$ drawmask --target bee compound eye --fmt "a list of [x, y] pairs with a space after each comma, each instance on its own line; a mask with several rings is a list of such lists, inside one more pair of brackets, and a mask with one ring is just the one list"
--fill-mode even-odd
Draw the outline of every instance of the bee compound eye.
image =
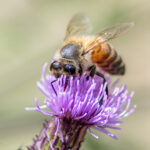
[[64, 71], [67, 72], [72, 75], [75, 74], [75, 70], [76, 70], [74, 66], [69, 64], [66, 64], [64, 67]]
[[50, 69], [61, 70], [62, 68], [62, 66], [60, 62], [56, 61], [55, 61], [51, 64]]

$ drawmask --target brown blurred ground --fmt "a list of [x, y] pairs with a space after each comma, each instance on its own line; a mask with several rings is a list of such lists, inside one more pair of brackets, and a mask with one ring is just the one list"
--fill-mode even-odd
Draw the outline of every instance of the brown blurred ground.
[[69, 18], [76, 12], [85, 12], [90, 17], [93, 24], [95, 33], [106, 27], [122, 22], [135, 21], [135, 26], [131, 31], [117, 39], [113, 40], [112, 43], [117, 50], [122, 54], [127, 66], [127, 74], [121, 78], [123, 83], [127, 83], [129, 91], [135, 90], [135, 95], [132, 104], [137, 104], [136, 112], [128, 118], [123, 121], [125, 122], [122, 126], [123, 130], [118, 132], [111, 131], [119, 136], [120, 140], [116, 141], [107, 136], [98, 133], [100, 137], [98, 141], [95, 139], [88, 134], [88, 135], [82, 149], [91, 150], [100, 149], [107, 150], [111, 149], [122, 150], [127, 149], [146, 150], [150, 150], [150, 116], [150, 76], [149, 78], [150, 70], [150, 5], [150, 1], [146, 0], [128, 0], [124, 1], [116, 0], [106, 1], [74, 0], [63, 0], [59, 1], [49, 0], [8, 0], [4, 1], [0, 1], [0, 83], [0, 149], [5, 150], [14, 150], [21, 146], [32, 144], [32, 139], [36, 133], [39, 133], [43, 122], [46, 117], [36, 112], [27, 112], [23, 109], [28, 106], [34, 106], [34, 96], [38, 97], [42, 101], [42, 95], [36, 86], [36, 81], [40, 79], [40, 74], [43, 63], [50, 61], [55, 51], [61, 42], [65, 32], [65, 28]]

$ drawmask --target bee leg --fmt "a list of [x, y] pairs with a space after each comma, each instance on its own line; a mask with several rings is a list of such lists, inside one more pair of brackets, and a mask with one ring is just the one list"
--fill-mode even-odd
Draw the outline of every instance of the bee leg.
[[65, 83], [64, 90], [65, 91], [68, 84], [69, 78], [70, 77], [66, 77]]
[[53, 85], [53, 83], [57, 81], [57, 80], [58, 79], [54, 80], [51, 82], [51, 86], [53, 90], [57, 97], [57, 93]]
[[90, 72], [88, 76], [87, 75], [87, 80], [89, 80], [89, 77], [94, 77], [94, 76], [96, 72], [96, 66], [94, 65], [88, 68], [89, 73]]
[[81, 64], [78, 64], [79, 68], [79, 71], [78, 72], [80, 76], [82, 75], [83, 71]]
[[[99, 72], [95, 72], [97, 73], [95, 74], [103, 79], [103, 84], [105, 84], [107, 82], [104, 76], [104, 75]], [[106, 87], [106, 93], [108, 96], [108, 84]]]
[[[104, 75], [99, 72], [96, 72], [96, 66], [94, 65], [90, 67], [89, 66], [88, 71], [90, 71], [89, 76], [87, 76], [87, 81], [91, 75], [91, 77], [94, 77], [95, 74], [103, 79], [103, 86], [105, 84], [106, 80], [104, 76]], [[103, 96], [99, 101], [100, 107], [102, 105], [103, 101]], [[108, 96], [108, 86], [106, 86], [106, 93]]]
[[[107, 82], [104, 76], [104, 75], [99, 72], [95, 72], [97, 73], [95, 74], [103, 79], [103, 85]], [[103, 97], [102, 97], [99, 102], [100, 106], [102, 105], [103, 101]], [[108, 86], [106, 86], [106, 93], [108, 96]]]
[[[88, 81], [90, 75], [92, 77], [94, 77], [95, 74], [103, 79], [103, 84], [105, 84], [107, 82], [104, 75], [102, 73], [98, 72], [96, 72], [96, 66], [94, 65], [88, 68], [88, 69], [90, 72], [89, 77], [88, 75], [87, 78]], [[106, 86], [106, 93], [108, 96], [108, 86]]]

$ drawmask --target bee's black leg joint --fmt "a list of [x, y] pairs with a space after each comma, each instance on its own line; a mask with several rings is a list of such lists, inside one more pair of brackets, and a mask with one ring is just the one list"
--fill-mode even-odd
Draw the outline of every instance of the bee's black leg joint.
[[[96, 72], [96, 75], [102, 78], [103, 80], [103, 84], [107, 83], [106, 82], [105, 76], [101, 73], [100, 72]], [[108, 84], [106, 87], [106, 93], [108, 96]]]
[[68, 84], [69, 78], [70, 77], [66, 77], [64, 90], [65, 91]]
[[54, 92], [56, 95], [57, 97], [57, 93], [53, 85], [53, 83], [57, 81], [57, 78], [55, 81], [54, 79], [51, 83], [52, 88]]
[[94, 65], [88, 68], [89, 73], [90, 72], [88, 77], [87, 75], [87, 80], [89, 80], [89, 77], [94, 77], [94, 76], [96, 72], [96, 66]]

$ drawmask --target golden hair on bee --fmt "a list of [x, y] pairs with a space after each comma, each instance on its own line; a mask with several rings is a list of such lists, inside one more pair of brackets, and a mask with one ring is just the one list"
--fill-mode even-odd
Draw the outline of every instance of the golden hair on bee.
[[68, 76], [77, 76], [78, 74], [82, 75], [83, 72], [87, 72], [92, 78], [95, 74], [96, 75], [100, 76], [104, 81], [105, 83], [105, 78], [103, 74], [102, 75], [101, 70], [106, 72], [107, 73], [115, 75], [123, 75], [125, 72], [125, 65], [121, 57], [117, 52], [108, 42], [108, 41], [113, 39], [119, 36], [129, 30], [134, 24], [132, 23], [123, 23], [106, 29], [97, 34], [98, 35], [92, 36], [86, 35], [91, 29], [91, 24], [90, 26], [89, 18], [85, 15], [81, 13], [77, 13], [79, 14], [74, 15], [69, 22], [66, 29], [66, 34], [63, 42], [59, 49], [57, 50], [52, 62], [50, 65], [50, 72], [57, 78], [58, 78], [63, 74]]

